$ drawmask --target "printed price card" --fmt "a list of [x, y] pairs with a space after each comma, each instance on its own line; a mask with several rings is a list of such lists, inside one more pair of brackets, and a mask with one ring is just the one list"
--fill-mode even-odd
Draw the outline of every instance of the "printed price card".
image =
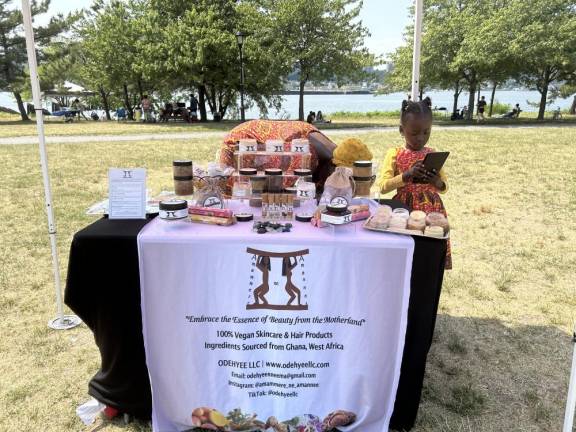
[[146, 215], [146, 170], [143, 168], [109, 168], [109, 219], [145, 219]]

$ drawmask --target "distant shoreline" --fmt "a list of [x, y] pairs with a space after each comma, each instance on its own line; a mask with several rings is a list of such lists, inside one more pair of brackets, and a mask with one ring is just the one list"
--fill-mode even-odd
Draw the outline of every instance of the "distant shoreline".
[[[311, 90], [305, 90], [303, 95], [365, 95], [374, 94], [376, 93], [368, 90], [353, 90], [349, 91], [325, 90], [317, 90], [319, 91]], [[295, 90], [288, 90], [280, 93], [280, 95], [299, 95], [299, 91]]]

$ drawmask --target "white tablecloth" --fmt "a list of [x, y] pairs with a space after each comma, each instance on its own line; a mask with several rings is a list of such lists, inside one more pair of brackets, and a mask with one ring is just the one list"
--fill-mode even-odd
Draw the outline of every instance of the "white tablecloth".
[[414, 243], [411, 237], [370, 232], [361, 228], [361, 222], [338, 230], [313, 228], [310, 224], [295, 222], [292, 233], [253, 234], [251, 222], [227, 227], [167, 222], [157, 219], [145, 226], [138, 238], [140, 265], [144, 340], [153, 396], [153, 430], [162, 432], [189, 430], [198, 419], [192, 417], [192, 410], [207, 406], [226, 415], [236, 408], [265, 422], [270, 415], [281, 421], [305, 414], [323, 418], [333, 410], [344, 410], [356, 413], [356, 421], [347, 429], [368, 432], [387, 432], [399, 378], [406, 326]]

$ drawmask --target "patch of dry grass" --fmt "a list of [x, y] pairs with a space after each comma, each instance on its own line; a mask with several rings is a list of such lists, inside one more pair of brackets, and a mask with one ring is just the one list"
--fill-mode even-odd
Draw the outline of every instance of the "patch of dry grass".
[[[445, 200], [453, 228], [452, 233], [454, 270], [446, 273], [435, 337], [429, 358], [421, 407], [415, 431], [442, 431], [559, 430], [562, 420], [572, 345], [569, 336], [576, 299], [574, 284], [576, 229], [574, 218], [576, 207], [576, 129], [542, 128], [474, 131], [434, 131], [431, 146], [452, 152], [447, 167], [450, 185]], [[0, 250], [0, 371], [0, 430], [84, 430], [74, 411], [87, 397], [87, 382], [99, 367], [99, 355], [90, 331], [84, 326], [63, 333], [48, 330], [45, 322], [55, 314], [50, 258], [37, 147], [33, 145], [0, 146], [0, 239], [3, 246]], [[171, 187], [171, 160], [188, 156], [196, 161], [211, 161], [218, 146], [217, 140], [196, 139], [185, 141], [73, 144], [49, 145], [49, 152], [63, 276], [66, 268], [69, 245], [74, 232], [94, 220], [83, 213], [89, 205], [107, 195], [106, 171], [109, 166], [146, 166], [149, 171], [149, 185], [155, 192]], [[361, 135], [371, 147], [377, 159], [382, 159], [387, 148], [402, 144], [396, 132]], [[145, 424], [135, 423], [126, 427], [117, 421], [99, 430], [132, 432], [149, 430]], [[337, 142], [346, 137], [338, 134]]]

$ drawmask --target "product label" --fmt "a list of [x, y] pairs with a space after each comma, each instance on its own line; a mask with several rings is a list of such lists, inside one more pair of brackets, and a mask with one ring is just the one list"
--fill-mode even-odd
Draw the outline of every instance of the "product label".
[[321, 221], [335, 225], [339, 225], [348, 223], [352, 222], [352, 215], [350, 214], [339, 216], [328, 215], [323, 213], [321, 215]]
[[208, 196], [202, 203], [202, 207], [206, 207], [223, 208], [223, 203], [219, 196]]
[[254, 140], [255, 141], [249, 140], [245, 141], [240, 141], [239, 144], [239, 152], [253, 152], [257, 151], [257, 142]]
[[266, 142], [266, 151], [269, 152], [279, 153], [284, 152], [284, 145], [283, 141], [279, 140], [270, 140]]
[[307, 140], [293, 140], [291, 144], [291, 151], [294, 153], [309, 153], [309, 141]]
[[336, 196], [332, 198], [330, 202], [330, 205], [334, 207], [341, 207], [343, 208], [348, 206], [348, 200], [344, 197], [340, 196]]
[[187, 217], [188, 215], [188, 210], [186, 209], [181, 209], [179, 210], [160, 210], [159, 212], [159, 216], [161, 219], [172, 220], [182, 219]]

